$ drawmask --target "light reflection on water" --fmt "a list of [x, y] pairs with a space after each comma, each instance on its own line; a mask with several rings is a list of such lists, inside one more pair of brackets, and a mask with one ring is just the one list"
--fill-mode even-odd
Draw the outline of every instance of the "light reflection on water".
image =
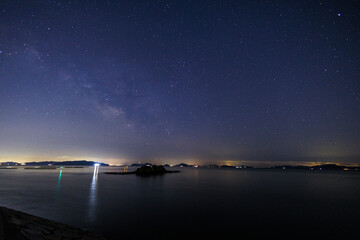
[[59, 171], [59, 176], [57, 184], [57, 190], [59, 190], [61, 186], [61, 182], [62, 172], [63, 171], [61, 167], [60, 173]]
[[253, 233], [258, 231], [258, 226], [262, 226], [275, 234], [283, 231], [294, 232], [298, 229], [311, 229], [316, 225], [318, 229], [330, 229], [330, 235], [345, 232], [353, 232], [359, 224], [360, 175], [356, 173], [342, 172], [285, 171], [269, 170], [193, 169], [182, 168], [180, 173], [151, 177], [140, 177], [133, 175], [106, 175], [101, 172], [114, 171], [114, 168], [100, 167], [87, 167], [83, 168], [68, 168], [53, 170], [27, 170], [20, 168], [16, 170], [0, 170], [0, 205], [78, 227], [101, 233], [117, 239], [119, 232], [119, 226], [127, 230], [123, 239], [132, 237], [135, 230], [139, 239], [160, 226], [165, 234], [172, 234], [180, 229], [183, 234], [189, 234], [193, 231], [187, 226], [195, 226], [198, 232], [207, 236], [211, 233], [231, 236], [229, 229], [241, 229], [238, 231]]
[[56, 203], [59, 198], [61, 186], [62, 170], [63, 172], [62, 166], [59, 173], [59, 175], [56, 187], [55, 202]]
[[96, 221], [96, 212], [97, 194], [97, 182], [99, 169], [99, 165], [95, 165], [91, 184], [90, 187], [89, 201], [89, 205], [88, 212], [87, 221], [92, 223]]

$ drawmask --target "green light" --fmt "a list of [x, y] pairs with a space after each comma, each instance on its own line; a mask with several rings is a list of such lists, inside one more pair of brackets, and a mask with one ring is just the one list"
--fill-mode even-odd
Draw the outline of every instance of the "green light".
[[[59, 176], [57, 184], [57, 188], [61, 187], [60, 186], [61, 178], [62, 174], [62, 170], [60, 170]], [[62, 168], [62, 167], [61, 166], [61, 168]]]

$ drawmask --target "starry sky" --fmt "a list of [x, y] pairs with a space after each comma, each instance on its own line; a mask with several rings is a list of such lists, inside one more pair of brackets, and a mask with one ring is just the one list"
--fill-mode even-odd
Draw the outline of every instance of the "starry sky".
[[360, 159], [360, 5], [358, 1], [173, 1], [41, 1], [1, 0], [0, 5], [0, 161], [30, 161], [87, 159], [115, 164], [138, 162], [166, 163], [233, 164], [246, 163], [253, 166], [283, 163], [296, 164], [327, 162], [359, 164]]

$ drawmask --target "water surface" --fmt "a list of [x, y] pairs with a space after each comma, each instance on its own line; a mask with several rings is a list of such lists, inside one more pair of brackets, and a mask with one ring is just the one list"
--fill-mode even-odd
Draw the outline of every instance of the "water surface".
[[106, 175], [101, 173], [110, 170], [114, 172], [114, 168], [100, 167], [99, 174], [94, 174], [94, 167], [80, 169], [68, 168], [52, 170], [26, 170], [21, 168], [12, 170], [0, 170], [0, 205], [100, 233], [111, 238], [161, 238], [165, 239], [186, 237], [191, 238], [216, 236], [220, 238], [237, 239], [242, 237], [327, 238], [359, 238], [360, 210], [360, 173], [325, 171], [320, 172], [291, 170], [253, 170], [180, 168], [181, 173], [152, 177], [138, 177], [134, 175]]

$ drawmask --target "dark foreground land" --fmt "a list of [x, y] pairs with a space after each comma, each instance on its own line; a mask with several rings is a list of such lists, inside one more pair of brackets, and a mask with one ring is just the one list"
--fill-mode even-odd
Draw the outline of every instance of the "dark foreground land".
[[74, 239], [85, 240], [105, 239], [105, 238], [93, 233], [49, 220], [24, 213], [3, 207], [0, 207], [0, 240], [22, 240], [45, 239], [53, 240], [58, 239]]

